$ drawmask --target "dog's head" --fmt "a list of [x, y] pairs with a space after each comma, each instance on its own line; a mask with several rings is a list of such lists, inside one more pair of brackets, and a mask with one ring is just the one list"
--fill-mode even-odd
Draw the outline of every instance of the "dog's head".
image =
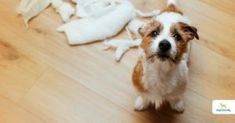
[[174, 6], [167, 6], [169, 7], [160, 13], [160, 14], [144, 27], [139, 29], [139, 33], [140, 33], [143, 39], [141, 46], [144, 52], [147, 59], [159, 59], [160, 61], [164, 61], [168, 60], [177, 63], [180, 61], [183, 55], [187, 50], [188, 42], [194, 38], [199, 39], [196, 28], [190, 25], [190, 21]]

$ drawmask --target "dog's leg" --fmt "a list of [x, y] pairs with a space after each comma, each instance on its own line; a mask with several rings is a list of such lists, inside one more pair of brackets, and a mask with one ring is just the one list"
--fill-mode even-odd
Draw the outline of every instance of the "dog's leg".
[[183, 112], [184, 110], [185, 105], [183, 100], [182, 97], [178, 97], [170, 100], [169, 101], [171, 108], [179, 112]]
[[163, 101], [161, 100], [163, 99], [159, 99], [155, 101], [155, 108], [157, 111], [160, 107]]
[[187, 48], [187, 52], [183, 54], [182, 60], [184, 60], [187, 64], [188, 67], [190, 63], [189, 64], [190, 60], [190, 59], [191, 45], [192, 45], [191, 42], [189, 42]]
[[135, 107], [136, 112], [137, 111], [141, 111], [147, 109], [149, 107], [150, 103], [148, 100], [141, 96], [139, 96], [136, 98]]

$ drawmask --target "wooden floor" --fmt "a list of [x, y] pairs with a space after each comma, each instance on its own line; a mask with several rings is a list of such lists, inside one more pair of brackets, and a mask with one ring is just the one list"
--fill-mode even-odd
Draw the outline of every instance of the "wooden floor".
[[[129, 52], [119, 64], [114, 61], [114, 51], [102, 51], [102, 43], [98, 43], [84, 46], [68, 46], [64, 35], [56, 32], [55, 30], [62, 22], [59, 16], [50, 7], [30, 23], [30, 28], [26, 29], [21, 17], [16, 14], [15, 9], [20, 0], [0, 0], [0, 123], [235, 123], [235, 116], [216, 116], [211, 114], [211, 103], [213, 99], [235, 99], [235, 2], [232, 0], [179, 0], [181, 7], [194, 23], [198, 27], [201, 39], [193, 43], [190, 70], [190, 80], [185, 98], [186, 104], [186, 109], [183, 114], [179, 114], [173, 111], [166, 105], [160, 111], [155, 111], [151, 109], [144, 112], [136, 112], [132, 109], [136, 94], [131, 82], [131, 72], [137, 58], [137, 53], [135, 49]], [[139, 9], [148, 11], [157, 8], [162, 8], [165, 4], [165, 0], [131, 0]]]

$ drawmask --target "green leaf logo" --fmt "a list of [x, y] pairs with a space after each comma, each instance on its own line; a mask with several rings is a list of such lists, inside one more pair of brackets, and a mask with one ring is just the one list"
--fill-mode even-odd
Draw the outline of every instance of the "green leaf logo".
[[227, 104], [223, 103], [220, 103], [221, 110], [222, 109], [227, 109]]

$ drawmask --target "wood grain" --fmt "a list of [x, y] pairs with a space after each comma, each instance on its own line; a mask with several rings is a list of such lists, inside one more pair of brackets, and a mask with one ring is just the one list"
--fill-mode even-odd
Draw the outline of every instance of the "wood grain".
[[[26, 29], [21, 17], [15, 11], [16, 7], [19, 2], [18, 0], [0, 0], [0, 64], [0, 123], [144, 123], [231, 123], [235, 122], [235, 116], [216, 116], [211, 114], [211, 103], [213, 99], [235, 99], [235, 45], [234, 41], [235, 35], [235, 5], [233, 1], [229, 0], [178, 0], [181, 7], [185, 14], [189, 16], [199, 31], [200, 41], [194, 41], [190, 61], [190, 81], [185, 95], [186, 109], [183, 114], [179, 114], [171, 110], [168, 105], [165, 105], [158, 111], [151, 109], [144, 112], [135, 112], [133, 106], [136, 94], [131, 82], [131, 73], [137, 58], [137, 50], [132, 50], [127, 53], [123, 60], [119, 63], [114, 62], [114, 51], [102, 51], [102, 43], [80, 46], [69, 46], [64, 35], [55, 31], [58, 26], [62, 24], [60, 17], [56, 14], [54, 9], [49, 8], [42, 13], [30, 22], [30, 28]], [[137, 8], [147, 11], [165, 7], [165, 0], [131, 0]]]

